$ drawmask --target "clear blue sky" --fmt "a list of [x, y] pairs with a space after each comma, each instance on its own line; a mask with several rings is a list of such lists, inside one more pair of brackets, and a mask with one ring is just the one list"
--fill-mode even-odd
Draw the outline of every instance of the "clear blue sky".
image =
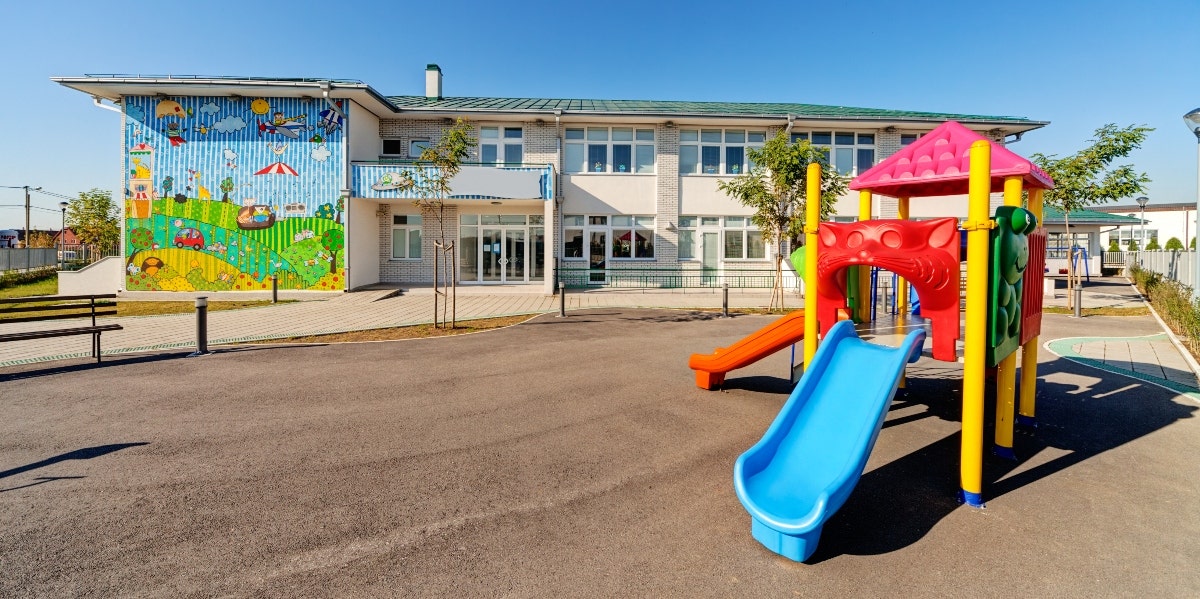
[[[1082, 147], [1094, 129], [1106, 123], [1146, 124], [1157, 129], [1130, 160], [1153, 179], [1147, 194], [1154, 203], [1196, 201], [1197, 144], [1180, 117], [1200, 104], [1200, 4], [1195, 0], [1155, 0], [1147, 3], [1053, 0], [994, 2], [744, 2], [613, 0], [602, 2], [468, 2], [449, 0], [418, 2], [253, 1], [230, 8], [222, 2], [134, 3], [41, 1], [7, 5], [0, 51], [5, 56], [0, 111], [0, 185], [30, 185], [69, 195], [94, 187], [113, 188], [121, 178], [119, 115], [93, 107], [88, 97], [50, 82], [48, 77], [104, 73], [325, 77], [363, 80], [385, 95], [421, 94], [424, 65], [437, 62], [444, 69], [444, 95], [775, 102], [793, 102], [1023, 117], [1052, 122], [1011, 147], [1019, 153], [1068, 154]], [[34, 204], [54, 211], [34, 211], [34, 226], [58, 227], [57, 198], [34, 194]], [[24, 211], [0, 207], [0, 228], [20, 228]], [[0, 205], [23, 203], [22, 190], [0, 189]]]

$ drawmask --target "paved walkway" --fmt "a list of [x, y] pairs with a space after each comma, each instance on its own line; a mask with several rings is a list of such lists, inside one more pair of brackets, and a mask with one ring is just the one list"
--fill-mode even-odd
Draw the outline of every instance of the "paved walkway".
[[[386, 288], [334, 295], [325, 299], [209, 313], [209, 344], [214, 345], [423, 324], [432, 321], [432, 288], [395, 289]], [[1080, 363], [1131, 376], [1200, 398], [1200, 383], [1187, 362], [1165, 334], [1150, 337], [1120, 338], [1091, 337], [1051, 341], [1046, 347], [1054, 353]], [[102, 343], [104, 355], [196, 347], [195, 317], [191, 314], [117, 318], [124, 330], [103, 334]], [[595, 308], [720, 308], [723, 299], [719, 290], [599, 290], [566, 293], [567, 310]], [[456, 300], [458, 320], [552, 312], [559, 309], [559, 297], [544, 295], [534, 288], [514, 286], [497, 288], [460, 287]], [[0, 344], [0, 367], [90, 356], [90, 337], [75, 337]], [[1124, 279], [1094, 279], [1084, 287], [1084, 307], [1142, 307], [1140, 295]], [[765, 307], [770, 301], [765, 290], [730, 290], [730, 308]], [[45, 327], [43, 322], [3, 325], [5, 331], [34, 330]], [[1066, 306], [1065, 289], [1059, 289], [1056, 298], [1045, 298], [1045, 306]], [[791, 294], [785, 300], [789, 306], [800, 306], [800, 299]], [[1088, 321], [1083, 320], [1080, 329], [1088, 331]]]

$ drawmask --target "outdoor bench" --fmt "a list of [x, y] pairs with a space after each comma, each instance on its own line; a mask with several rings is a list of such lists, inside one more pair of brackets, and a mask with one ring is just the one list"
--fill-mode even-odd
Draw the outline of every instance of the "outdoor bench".
[[[92, 353], [98, 363], [101, 359], [100, 346], [100, 336], [103, 331], [123, 330], [120, 324], [97, 324], [96, 316], [117, 315], [115, 302], [116, 294], [99, 295], [53, 296], [0, 299], [0, 324], [11, 324], [33, 322], [43, 322], [91, 317], [91, 325], [6, 333], [0, 333], [0, 342], [19, 341], [79, 335], [92, 335]], [[8, 318], [9, 313], [17, 316]]]

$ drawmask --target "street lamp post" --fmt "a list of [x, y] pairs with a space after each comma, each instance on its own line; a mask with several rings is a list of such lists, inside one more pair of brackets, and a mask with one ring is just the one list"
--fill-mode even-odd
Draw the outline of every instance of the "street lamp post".
[[[1197, 222], [1196, 234], [1200, 238], [1200, 107], [1192, 110], [1183, 116], [1184, 122], [1196, 137], [1197, 143]], [[1194, 277], [1192, 283], [1193, 290], [1200, 290], [1200, 253], [1193, 255], [1194, 263]]]
[[1146, 249], [1147, 243], [1145, 236], [1145, 217], [1144, 219], [1145, 207], [1149, 201], [1148, 197], [1143, 196], [1137, 198], [1135, 200], [1141, 209], [1140, 240], [1139, 251], [1143, 251]]
[[58, 203], [62, 214], [62, 218], [60, 230], [59, 251], [60, 271], [65, 269], [65, 215], [68, 205], [66, 201]]

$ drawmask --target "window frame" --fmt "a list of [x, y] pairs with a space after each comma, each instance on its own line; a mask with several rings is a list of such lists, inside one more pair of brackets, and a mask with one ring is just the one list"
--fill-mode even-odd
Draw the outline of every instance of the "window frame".
[[[748, 127], [717, 128], [696, 126], [698, 127], [680, 127], [679, 132], [680, 137], [679, 148], [679, 175], [684, 176], [700, 176], [735, 177], [748, 171], [753, 166], [746, 151], [751, 148], [761, 149], [768, 139], [767, 130]], [[684, 171], [684, 147], [694, 148], [695, 159], [695, 171]], [[717, 159], [715, 171], [706, 173], [705, 149], [717, 149]], [[736, 169], [732, 169], [728, 161], [730, 149], [737, 148], [741, 150], [741, 161]], [[704, 141], [705, 133], [720, 132], [720, 141]], [[730, 141], [730, 132], [742, 132], [742, 141]], [[684, 140], [686, 133], [695, 133], [695, 140]], [[761, 141], [751, 141], [751, 135], [761, 135]]]
[[[649, 262], [658, 260], [657, 216], [650, 214], [575, 214], [562, 214], [562, 240], [560, 244], [560, 253], [564, 261], [586, 261], [590, 259], [588, 246], [592, 231], [603, 231], [607, 236], [605, 261], [612, 260], [631, 262]], [[630, 257], [614, 256], [614, 246], [616, 242], [616, 231], [630, 231]], [[567, 241], [571, 236], [570, 231], [578, 231], [583, 241], [582, 256], [567, 256]], [[649, 256], [637, 256], [637, 244], [633, 242], [638, 232], [645, 232], [650, 242], [650, 251], [654, 254]], [[630, 225], [615, 224], [614, 219], [630, 218]], [[650, 224], [639, 223], [639, 219], [649, 219]], [[603, 218], [603, 223], [598, 222]]]
[[[525, 149], [524, 124], [498, 123], [485, 123], [478, 126], [477, 140], [478, 144], [477, 153], [479, 164], [499, 168], [510, 166], [519, 166], [524, 164]], [[516, 162], [508, 161], [508, 151], [509, 147], [518, 147], [520, 152], [520, 160]], [[494, 147], [495, 156], [493, 160], [484, 159], [485, 147]], [[484, 130], [496, 130], [496, 137], [484, 137]], [[508, 133], [515, 130], [520, 134], [515, 137], [509, 137]], [[520, 143], [510, 143], [518, 139]]]
[[[829, 129], [821, 130], [793, 131], [789, 138], [792, 143], [802, 140], [808, 141], [816, 148], [822, 151], [828, 165], [832, 168], [837, 169], [837, 156], [838, 150], [848, 150], [850, 153], [851, 167], [843, 173], [839, 168], [838, 173], [852, 177], [863, 173], [879, 163], [879, 133], [875, 131], [862, 131]], [[860, 159], [864, 151], [871, 151], [871, 164], [864, 169]], [[829, 143], [813, 141], [813, 134], [829, 134]], [[851, 135], [854, 143], [839, 142], [839, 136]], [[870, 142], [865, 141], [863, 137], [870, 137]]]
[[[403, 151], [405, 147], [405, 139], [398, 137], [385, 137], [381, 139], [380, 156], [391, 158], [400, 158], [404, 157]], [[394, 142], [402, 152], [387, 152], [389, 142]]]
[[[574, 175], [584, 174], [599, 175], [610, 174], [623, 175], [657, 175], [657, 146], [658, 136], [655, 128], [635, 125], [621, 126], [579, 125], [564, 128], [563, 137], [564, 147], [563, 164], [563, 173]], [[617, 146], [629, 146], [629, 171], [618, 171], [615, 164], [616, 150]], [[639, 152], [649, 147], [651, 154], [650, 171], [638, 172], [639, 164], [638, 160]], [[603, 169], [599, 170], [594, 168], [593, 148], [603, 151]], [[630, 129], [630, 140], [614, 140], [613, 131]], [[567, 157], [574, 151], [581, 151], [583, 170], [576, 170], [577, 161]], [[604, 131], [604, 139], [592, 138], [592, 132], [599, 133]], [[582, 131], [582, 137], [568, 137], [569, 133]], [[642, 134], [649, 134], [649, 139], [642, 138]]]
[[[762, 238], [762, 232], [753, 224], [751, 215], [688, 215], [679, 216], [678, 232], [693, 232], [692, 249], [692, 257], [688, 258], [679, 257], [678, 261], [690, 263], [700, 262], [702, 258], [699, 245], [702, 232], [717, 232], [719, 241], [718, 259], [719, 263], [734, 262], [762, 262], [770, 260], [770, 247]], [[741, 239], [741, 257], [732, 258], [726, 256], [726, 240], [728, 235], [739, 235]], [[749, 257], [750, 251], [751, 233], [757, 233], [762, 252], [762, 257]], [[744, 224], [737, 226], [728, 224], [730, 218], [744, 219]], [[712, 219], [716, 219], [717, 223], [711, 223]], [[690, 223], [684, 219], [693, 219]]]
[[[392, 219], [390, 241], [390, 261], [423, 261], [423, 244], [424, 240], [423, 227], [423, 216], [419, 214], [406, 214], [392, 214]], [[405, 230], [404, 256], [396, 256], [395, 235], [397, 230]], [[418, 246], [421, 256], [410, 256], [412, 232], [416, 231], [420, 236], [422, 244]], [[406, 223], [397, 223], [397, 218], [405, 218]], [[406, 221], [414, 217], [418, 219], [416, 223]]]

